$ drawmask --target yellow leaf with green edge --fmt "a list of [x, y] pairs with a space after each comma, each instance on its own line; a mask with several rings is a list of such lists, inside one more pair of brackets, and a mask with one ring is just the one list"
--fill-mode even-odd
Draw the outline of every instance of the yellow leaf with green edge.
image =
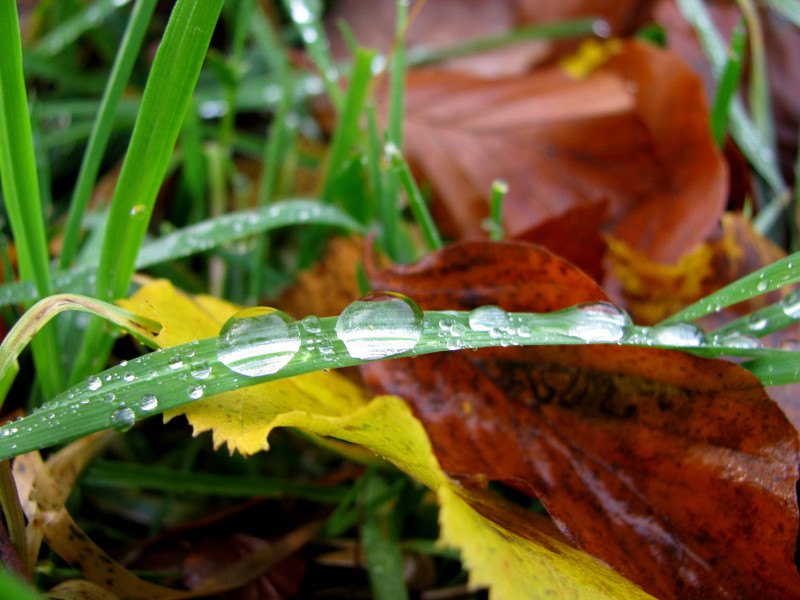
[[[171, 415], [185, 413], [197, 430], [214, 429], [215, 446], [227, 442], [229, 447], [248, 453], [267, 448], [265, 440], [273, 428], [290, 427], [356, 444], [395, 464], [398, 468], [437, 492], [440, 504], [441, 543], [459, 550], [468, 569], [472, 587], [489, 587], [491, 600], [529, 600], [551, 598], [578, 600], [645, 600], [653, 598], [609, 568], [538, 526], [541, 517], [520, 509], [489, 493], [466, 490], [443, 474], [424, 428], [404, 401], [394, 396], [380, 396], [369, 401], [364, 391], [334, 372], [327, 374], [312, 374], [258, 385], [193, 403]], [[240, 309], [234, 305], [208, 296], [188, 297], [167, 282], [155, 280], [122, 304], [125, 308], [161, 322], [163, 329], [154, 339], [162, 348], [217, 334], [224, 321]]]

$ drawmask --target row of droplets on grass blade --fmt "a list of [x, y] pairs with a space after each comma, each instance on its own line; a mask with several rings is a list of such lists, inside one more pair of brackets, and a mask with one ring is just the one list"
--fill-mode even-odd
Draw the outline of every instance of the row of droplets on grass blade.
[[[131, 427], [135, 421], [209, 396], [262, 382], [328, 368], [338, 368], [386, 358], [452, 350], [551, 344], [617, 344], [681, 349], [709, 355], [737, 354], [763, 358], [795, 356], [796, 342], [787, 345], [785, 350], [762, 348], [758, 339], [736, 332], [723, 336], [710, 336], [692, 324], [682, 322], [653, 327], [635, 327], [627, 313], [607, 302], [587, 303], [551, 313], [509, 313], [496, 306], [483, 306], [471, 311], [422, 311], [410, 298], [391, 292], [375, 292], [351, 304], [337, 317], [319, 318], [311, 315], [297, 322], [281, 311], [270, 308], [247, 308], [228, 320], [218, 336], [154, 352], [89, 377], [28, 416], [0, 428], [0, 457], [8, 457], [30, 450], [64, 442], [108, 427], [123, 431]], [[785, 314], [800, 318], [800, 293], [791, 293], [783, 303]], [[800, 381], [800, 370], [795, 370], [793, 378]]]

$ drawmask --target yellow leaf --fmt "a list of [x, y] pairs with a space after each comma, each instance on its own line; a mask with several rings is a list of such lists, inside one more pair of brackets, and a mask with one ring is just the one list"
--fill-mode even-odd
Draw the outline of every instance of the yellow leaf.
[[[441, 543], [461, 550], [473, 587], [489, 587], [492, 600], [513, 600], [555, 598], [575, 600], [649, 600], [653, 598], [604, 565], [537, 526], [537, 516], [515, 508], [489, 494], [466, 490], [443, 474], [424, 428], [404, 401], [394, 396], [380, 396], [368, 402], [364, 391], [336, 373], [301, 376], [239, 390], [188, 405], [184, 411], [196, 430], [214, 429], [215, 445], [224, 443], [247, 454], [267, 447], [265, 439], [275, 427], [292, 427], [359, 445], [392, 463], [438, 493], [440, 503]], [[158, 281], [144, 287], [122, 305], [129, 310], [160, 321], [164, 328], [155, 339], [159, 344], [172, 345], [216, 334], [224, 321], [238, 310], [236, 306], [204, 295], [193, 299], [175, 290], [168, 282]]]
[[613, 39], [601, 41], [591, 39], [583, 42], [576, 52], [560, 60], [559, 65], [569, 76], [576, 80], [586, 79], [613, 56], [621, 54], [624, 48], [624, 42], [619, 39]]
[[[340, 414], [343, 410], [349, 412], [366, 403], [369, 398], [365, 391], [337, 372], [309, 374], [250, 387], [218, 395], [164, 413], [165, 422], [179, 415], [185, 415], [196, 435], [212, 429], [215, 449], [226, 442], [230, 452], [237, 451], [245, 455], [268, 449], [266, 424], [276, 416], [289, 410], [301, 410], [324, 415]], [[162, 348], [169, 347], [218, 334], [225, 321], [242, 309], [237, 305], [206, 295], [191, 297], [179, 291], [167, 280], [156, 280], [141, 288], [130, 299], [119, 302], [126, 309], [160, 322], [163, 328], [153, 339]]]

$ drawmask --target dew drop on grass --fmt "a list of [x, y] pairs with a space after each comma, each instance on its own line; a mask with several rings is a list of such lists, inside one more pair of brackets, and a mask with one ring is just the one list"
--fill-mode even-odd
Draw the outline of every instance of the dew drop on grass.
[[761, 342], [755, 337], [734, 332], [730, 334], [719, 337], [715, 339], [715, 345], [725, 347], [745, 349], [757, 349], [761, 347]]
[[377, 359], [402, 353], [413, 349], [421, 338], [423, 314], [420, 308], [409, 298], [401, 294], [390, 292], [374, 292], [350, 304], [337, 319], [335, 330], [351, 357], [364, 360]]
[[504, 310], [496, 306], [488, 305], [476, 308], [469, 313], [469, 326], [474, 331], [488, 331], [492, 337], [498, 337], [497, 332], [507, 329], [510, 323], [508, 313]]
[[102, 380], [97, 376], [92, 376], [88, 377], [87, 382], [87, 389], [90, 391], [95, 391], [99, 389], [102, 385]]
[[217, 352], [219, 360], [231, 370], [246, 376], [253, 377], [269, 375], [277, 372], [289, 363], [299, 350], [301, 343], [300, 336], [296, 323], [285, 313], [276, 309], [263, 307], [244, 309], [232, 317], [222, 326], [217, 342]]
[[314, 315], [309, 315], [298, 322], [308, 333], [315, 334], [321, 332], [321, 326], [320, 321], [318, 317]]
[[212, 371], [211, 365], [207, 363], [202, 363], [192, 368], [190, 375], [194, 378], [199, 380], [203, 380], [208, 379]]
[[700, 328], [690, 323], [675, 323], [651, 328], [648, 334], [655, 344], [670, 346], [699, 346], [707, 342], [704, 331]]
[[632, 326], [631, 318], [627, 313], [615, 305], [608, 302], [592, 302], [579, 305], [566, 310], [564, 315], [570, 318], [568, 336], [580, 338], [588, 343], [618, 342], [623, 340]]
[[141, 411], [148, 412], [154, 410], [158, 407], [158, 400], [156, 396], [152, 394], [144, 394], [139, 403], [139, 408]]
[[183, 362], [180, 356], [174, 356], [169, 358], [168, 363], [169, 368], [175, 370], [179, 369], [183, 366]]
[[762, 315], [756, 313], [749, 316], [747, 320], [747, 325], [750, 330], [755, 331], [760, 331], [765, 330], [769, 323], [769, 320]]
[[126, 431], [132, 428], [135, 422], [135, 414], [133, 410], [126, 407], [115, 410], [110, 417], [111, 427], [117, 431], [122, 432]]
[[126, 382], [130, 382], [134, 381], [136, 376], [135, 375], [132, 371], [128, 371], [123, 374], [123, 378]]
[[201, 398], [204, 394], [204, 385], [196, 385], [189, 388], [188, 393], [189, 397], [193, 400], [197, 400]]
[[793, 319], [800, 319], [800, 289], [796, 289], [789, 293], [781, 302], [781, 306], [785, 315]]

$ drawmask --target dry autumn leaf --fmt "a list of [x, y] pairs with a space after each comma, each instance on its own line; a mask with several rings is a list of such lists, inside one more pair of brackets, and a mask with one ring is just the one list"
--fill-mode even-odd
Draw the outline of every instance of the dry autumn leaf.
[[[646, 600], [649, 596], [609, 569], [536, 525], [536, 514], [524, 516], [498, 499], [493, 500], [460, 487], [442, 473], [423, 428], [402, 400], [391, 396], [378, 397], [364, 404], [362, 390], [350, 397], [354, 386], [334, 373], [319, 376], [327, 379], [298, 383], [305, 376], [254, 386], [189, 405], [182, 410], [198, 432], [212, 427], [216, 446], [226, 441], [230, 447], [252, 452], [267, 448], [266, 438], [275, 427], [293, 427], [357, 444], [394, 463], [401, 469], [440, 494], [442, 543], [461, 549], [465, 563], [473, 570], [472, 585], [490, 587], [492, 600], [539, 599], [555, 596], [589, 600], [603, 599]], [[166, 281], [155, 281], [139, 290], [124, 306], [160, 320], [164, 328], [155, 339], [159, 344], [169, 345], [217, 333], [221, 324], [237, 308], [230, 304], [207, 296], [191, 298], [179, 292]], [[246, 437], [234, 430], [226, 411], [236, 413], [236, 425], [251, 432]], [[241, 415], [240, 407], [258, 403], [262, 407]], [[281, 381], [288, 387], [277, 395], [274, 390]], [[256, 435], [261, 435], [261, 444], [255, 442]]]
[[[796, 496], [798, 449], [797, 433], [754, 377], [728, 361], [703, 359], [672, 351], [609, 346], [491, 348], [470, 353], [450, 353], [368, 364], [361, 367], [372, 389], [405, 397], [424, 424], [444, 471], [465, 478], [499, 480], [539, 497], [551, 515], [579, 545], [663, 600], [694, 598], [796, 598], [800, 592], [800, 578], [794, 565], [794, 548], [799, 526]], [[466, 242], [449, 246], [414, 265], [390, 267], [370, 276], [374, 287], [409, 294], [425, 309], [468, 309], [490, 302], [509, 310], [543, 312], [602, 297], [592, 280], [541, 249], [513, 243]]]
[[584, 81], [574, 81], [558, 68], [542, 69], [526, 76], [491, 81], [432, 69], [409, 73], [406, 129], [406, 153], [413, 165], [433, 186], [438, 224], [456, 238], [484, 237], [480, 224], [488, 213], [488, 197], [493, 179], [505, 179], [511, 188], [504, 204], [503, 225], [512, 237], [582, 204], [607, 199], [609, 216], [603, 224], [586, 223], [593, 232], [598, 226], [660, 263], [676, 261], [685, 251], [704, 239], [717, 223], [727, 196], [726, 168], [710, 137], [701, 83], [676, 55], [635, 41], [625, 42], [624, 50]]

